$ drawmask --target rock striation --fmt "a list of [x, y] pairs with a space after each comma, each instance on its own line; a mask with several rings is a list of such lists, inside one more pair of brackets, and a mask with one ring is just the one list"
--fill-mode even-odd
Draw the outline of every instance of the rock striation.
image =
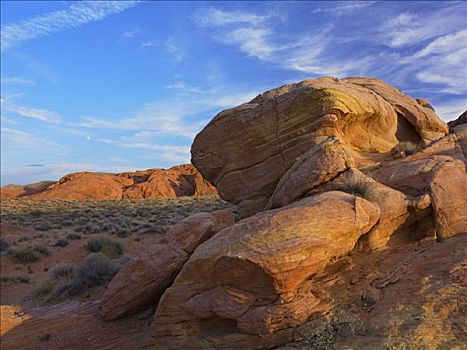
[[150, 247], [133, 259], [122, 268], [111, 282], [101, 300], [100, 313], [105, 320], [114, 320], [134, 313], [145, 307], [154, 306], [162, 294], [171, 284], [182, 267], [196, 247], [211, 237], [223, 228], [232, 225], [235, 220], [234, 214], [229, 210], [219, 210], [214, 212], [194, 214], [180, 221], [169, 230], [162, 241]]
[[[238, 107], [221, 112], [197, 135], [192, 146], [192, 162], [209, 181], [216, 186], [221, 197], [236, 205], [243, 216], [248, 216], [267, 208], [274, 191], [287, 191], [276, 188], [279, 182], [290, 169], [304, 166], [294, 163], [304, 163], [303, 157], [319, 157], [317, 150], [309, 151], [331, 138], [337, 138], [353, 159], [357, 167], [381, 161], [381, 154], [387, 153], [401, 141], [409, 140], [431, 142], [443, 137], [448, 131], [447, 126], [435, 113], [432, 108], [405, 95], [395, 88], [377, 79], [361, 78], [336, 79], [330, 76], [280, 87], [264, 93]], [[324, 177], [308, 182], [308, 190], [330, 179]], [[305, 188], [299, 187], [296, 194], [303, 192]]]
[[[405, 277], [423, 279], [422, 286], [410, 287], [410, 293], [400, 292], [409, 308], [407, 296], [417, 298], [415, 290], [426, 292], [439, 285], [443, 278], [458, 287], [463, 247], [455, 244], [456, 252], [443, 255], [439, 245], [454, 239], [464, 243], [467, 230], [467, 184], [466, 163], [467, 129], [464, 124], [455, 125], [449, 134], [447, 126], [436, 114], [429, 102], [407, 96], [397, 89], [377, 79], [324, 77], [284, 86], [264, 93], [247, 103], [220, 113], [196, 136], [192, 148], [192, 161], [201, 174], [216, 187], [221, 197], [236, 205], [240, 218], [238, 222], [232, 212], [218, 212], [188, 217], [173, 227], [161, 242], [147, 249], [121, 270], [110, 284], [101, 302], [101, 315], [108, 320], [124, 317], [143, 307], [155, 307], [155, 313], [150, 327], [147, 349], [263, 349], [272, 348], [301, 339], [310, 342], [314, 336], [300, 338], [303, 330], [311, 328], [311, 334], [319, 330], [318, 321], [335, 322], [332, 318], [339, 308], [350, 305], [361, 309], [360, 315], [376, 333], [389, 328], [387, 324], [374, 323], [368, 313], [374, 308], [383, 314], [389, 312], [391, 305], [377, 305], [380, 300], [390, 300], [382, 291]], [[453, 315], [461, 314], [448, 286], [441, 293]], [[430, 252], [450, 266], [435, 266], [429, 257]], [[434, 311], [433, 320], [444, 316], [450, 325], [458, 322]], [[339, 332], [340, 326], [334, 324], [328, 332]], [[452, 335], [455, 344], [462, 336]], [[417, 271], [409, 271], [415, 262]], [[397, 311], [402, 309], [391, 299]], [[381, 348], [381, 343], [369, 348]]]

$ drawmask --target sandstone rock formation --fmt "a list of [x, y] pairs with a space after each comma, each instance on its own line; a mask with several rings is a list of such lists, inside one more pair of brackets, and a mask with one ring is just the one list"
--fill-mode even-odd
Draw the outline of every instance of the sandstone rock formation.
[[35, 194], [43, 191], [50, 186], [56, 183], [56, 181], [41, 181], [39, 182], [30, 184], [22, 186], [23, 185], [7, 185], [0, 188], [0, 197], [17, 197]]
[[194, 214], [182, 220], [171, 228], [166, 234], [164, 239], [158, 244], [151, 246], [123, 267], [109, 285], [107, 290], [101, 300], [100, 313], [105, 320], [113, 320], [134, 313], [147, 306], [154, 306], [166, 288], [170, 286], [183, 265], [196, 247], [211, 237], [223, 228], [232, 225], [235, 219], [233, 213], [229, 210], [220, 210], [215, 212]]
[[[221, 197], [237, 205], [241, 214], [247, 216], [265, 209], [280, 179], [297, 162], [303, 163], [302, 157], [311, 149], [330, 137], [336, 137], [347, 149], [358, 166], [377, 162], [400, 141], [409, 140], [435, 141], [447, 133], [447, 125], [437, 117], [434, 111], [379, 80], [364, 78], [349, 78], [340, 80], [328, 77], [288, 85], [263, 93], [251, 101], [235, 108], [221, 112], [213, 119], [195, 139], [192, 148], [192, 162], [208, 180], [216, 186]], [[308, 185], [315, 186], [325, 179], [312, 181]]]
[[[185, 348], [202, 349], [204, 341], [218, 343], [218, 348], [244, 348], [248, 344], [257, 346], [269, 341], [266, 336], [273, 336], [275, 332], [299, 325], [306, 320], [319, 300], [308, 291], [309, 278], [323, 269], [330, 260], [348, 253], [354, 246], [358, 238], [372, 227], [379, 219], [379, 209], [364, 199], [340, 192], [331, 191], [305, 199], [286, 207], [257, 214], [219, 232], [216, 236], [199, 247], [184, 267], [173, 285], [165, 293], [156, 312], [152, 328], [153, 340], [152, 344], [155, 348], [178, 349]], [[226, 340], [209, 336], [212, 318], [219, 318], [244, 332], [243, 338], [228, 344]], [[193, 336], [179, 337], [184, 329], [194, 329]]]
[[[192, 161], [202, 175], [218, 188], [220, 196], [235, 204], [242, 219], [234, 224], [234, 218], [218, 220], [203, 214], [187, 218], [172, 228], [163, 241], [144, 252], [122, 270], [110, 284], [101, 304], [101, 315], [107, 319], [119, 318], [151, 303], [156, 309], [149, 332], [148, 349], [267, 349], [298, 340], [305, 327], [320, 330], [317, 325], [346, 305], [364, 310], [358, 317], [371, 320], [366, 314], [373, 309], [389, 312], [392, 306], [377, 304], [386, 297], [383, 290], [403, 279], [416, 261], [418, 266], [411, 276], [423, 279], [422, 286], [410, 286], [413, 295], [438, 290], [453, 314], [460, 315], [462, 307], [457, 305], [450, 291], [438, 288], [437, 278], [449, 280], [452, 285], [460, 286], [463, 247], [455, 244], [456, 250], [449, 267], [433, 267], [428, 250], [447, 263], [439, 245], [456, 240], [464, 243], [467, 231], [467, 192], [466, 155], [467, 129], [464, 124], [453, 127], [451, 134], [427, 101], [408, 97], [395, 88], [376, 79], [360, 78], [337, 79], [326, 77], [284, 86], [260, 95], [248, 103], [220, 113], [197, 136], [192, 147]], [[390, 327], [374, 317], [367, 325], [375, 334]], [[456, 321], [434, 312], [436, 321], [443, 317], [453, 325]], [[328, 332], [340, 332], [335, 324]], [[453, 335], [460, 342], [463, 335]], [[394, 149], [402, 150], [397, 158]]]
[[204, 179], [192, 165], [188, 164], [173, 167], [167, 170], [161, 169], [152, 169], [141, 171], [116, 174], [105, 173], [83, 172], [69, 174], [61, 178], [58, 183], [53, 184], [42, 191], [33, 195], [27, 195], [27, 199], [52, 199], [75, 200], [116, 200], [128, 198], [173, 198], [181, 196], [206, 195], [212, 195], [217, 193], [215, 188]]

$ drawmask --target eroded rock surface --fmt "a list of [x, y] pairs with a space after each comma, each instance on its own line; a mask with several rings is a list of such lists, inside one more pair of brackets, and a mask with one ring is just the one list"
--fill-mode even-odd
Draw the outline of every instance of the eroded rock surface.
[[[329, 137], [337, 137], [352, 155], [358, 166], [380, 162], [382, 154], [389, 152], [400, 140], [409, 139], [414, 135], [420, 140], [431, 141], [439, 139], [447, 133], [447, 126], [432, 109], [403, 94], [395, 88], [376, 79], [356, 78], [339, 79], [327, 77], [284, 86], [264, 93], [251, 101], [235, 108], [221, 112], [198, 134], [192, 146], [192, 162], [208, 180], [216, 186], [221, 197], [236, 205], [243, 216], [248, 216], [265, 209], [277, 187], [280, 180], [299, 159], [303, 172], [303, 158], [314, 158], [305, 154]], [[286, 203], [291, 199], [274, 199], [277, 205]], [[301, 184], [295, 191], [299, 193]]]
[[[315, 274], [323, 270], [330, 260], [343, 255], [352, 250], [359, 237], [370, 230], [379, 219], [379, 208], [364, 199], [340, 192], [329, 192], [304, 199], [286, 207], [257, 214], [219, 232], [210, 240], [198, 247], [173, 284], [162, 297], [152, 325], [152, 346], [173, 349], [189, 348], [202, 350], [204, 341], [216, 343], [217, 348], [233, 349], [247, 345], [251, 348], [262, 346], [266, 335], [279, 334], [305, 321], [318, 301], [317, 297], [309, 293], [306, 281]], [[210, 334], [211, 319], [222, 319], [221, 324], [231, 323], [230, 331], [224, 335]], [[230, 332], [242, 334], [238, 341], [230, 337]]]
[[234, 214], [229, 210], [220, 210], [211, 212], [194, 214], [182, 220], [171, 228], [160, 243], [151, 246], [135, 257], [123, 267], [109, 284], [106, 291], [101, 300], [100, 311], [101, 316], [107, 320], [114, 320], [134, 313], [145, 307], [156, 305], [163, 292], [170, 286], [183, 265], [196, 247], [211, 237], [222, 228], [232, 225], [235, 220]]

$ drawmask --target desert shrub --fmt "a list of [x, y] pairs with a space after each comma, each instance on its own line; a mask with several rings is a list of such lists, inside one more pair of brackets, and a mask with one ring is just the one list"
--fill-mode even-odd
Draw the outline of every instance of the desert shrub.
[[34, 226], [34, 229], [40, 231], [47, 231], [53, 228], [52, 227], [52, 226], [46, 223], [39, 223]]
[[37, 261], [39, 258], [32, 247], [28, 246], [22, 246], [24, 247], [19, 247], [9, 248], [9, 251], [13, 257], [14, 258], [19, 262], [22, 263], [31, 263]]
[[126, 264], [130, 261], [132, 260], [132, 256], [127, 255], [123, 255], [119, 260], [120, 265], [122, 266]]
[[394, 151], [397, 153], [402, 152], [406, 155], [410, 155], [414, 154], [417, 150], [417, 144], [411, 141], [402, 141], [395, 147]]
[[78, 276], [83, 282], [86, 286], [91, 287], [104, 284], [112, 279], [118, 271], [119, 267], [109, 258], [102, 254], [98, 253], [89, 255], [85, 260], [83, 264], [79, 269]]
[[67, 240], [80, 240], [84, 237], [83, 234], [75, 232], [71, 232], [67, 234], [66, 237]]
[[68, 245], [70, 243], [65, 239], [58, 239], [54, 244], [54, 246], [59, 247], [64, 247]]
[[73, 221], [69, 220], [63, 220], [62, 225], [65, 227], [72, 226], [74, 224]]
[[66, 295], [71, 296], [79, 294], [93, 287], [106, 284], [108, 282], [113, 278], [120, 268], [120, 263], [116, 263], [106, 256], [100, 253], [93, 253], [88, 256], [78, 270], [79, 271], [74, 270], [74, 277], [56, 286], [53, 292], [56, 295]]
[[42, 283], [39, 287], [34, 290], [31, 296], [31, 301], [34, 306], [38, 306], [42, 305], [48, 301], [53, 290], [53, 284], [49, 281], [45, 281], [47, 282]]
[[370, 180], [363, 178], [348, 177], [344, 180], [343, 185], [343, 191], [347, 192], [359, 197], [368, 198], [372, 196], [372, 192]]
[[4, 240], [2, 239], [0, 239], [0, 252], [6, 251], [9, 248], [10, 244]]
[[13, 276], [1, 276], [0, 279], [0, 283], [28, 283], [30, 282], [30, 278], [25, 276], [15, 275]]
[[33, 248], [33, 250], [41, 254], [46, 255], [50, 255], [50, 252], [47, 246], [43, 244], [36, 244]]
[[333, 313], [331, 319], [331, 326], [334, 333], [342, 337], [346, 337], [353, 336], [357, 334], [363, 330], [363, 325], [360, 319], [359, 319], [352, 314], [347, 311], [343, 309], [337, 308]]
[[337, 336], [347, 338], [363, 332], [363, 326], [362, 322], [348, 311], [348, 310], [340, 308], [336, 308], [332, 312], [329, 318], [323, 322], [319, 326], [308, 324], [302, 325], [294, 337], [302, 346], [305, 345], [305, 348], [311, 350], [329, 350], [334, 349], [333, 344]]
[[51, 269], [49, 273], [52, 278], [57, 279], [65, 277], [71, 277], [74, 273], [76, 269], [75, 265], [71, 263], [61, 262]]
[[82, 230], [85, 234], [89, 234], [98, 233], [101, 231], [100, 228], [101, 227], [94, 222], [88, 222], [82, 229]]
[[88, 241], [87, 245], [87, 249], [91, 252], [97, 253], [100, 252], [112, 258], [120, 257], [123, 253], [123, 247], [121, 243], [117, 241], [113, 240], [107, 236], [98, 236]]

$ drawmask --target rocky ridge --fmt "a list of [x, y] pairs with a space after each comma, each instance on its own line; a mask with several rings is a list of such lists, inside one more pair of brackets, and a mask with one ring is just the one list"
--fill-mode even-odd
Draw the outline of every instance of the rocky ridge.
[[8, 186], [2, 187], [2, 196], [7, 195], [29, 199], [91, 200], [109, 200], [155, 198], [173, 198], [182, 196], [205, 195], [213, 195], [217, 193], [215, 188], [201, 176], [199, 172], [190, 164], [171, 167], [170, 169], [151, 169], [133, 172], [127, 172], [115, 174], [109, 173], [79, 172], [66, 175], [57, 182], [49, 182], [36, 191], [17, 191], [13, 193], [8, 192]]

